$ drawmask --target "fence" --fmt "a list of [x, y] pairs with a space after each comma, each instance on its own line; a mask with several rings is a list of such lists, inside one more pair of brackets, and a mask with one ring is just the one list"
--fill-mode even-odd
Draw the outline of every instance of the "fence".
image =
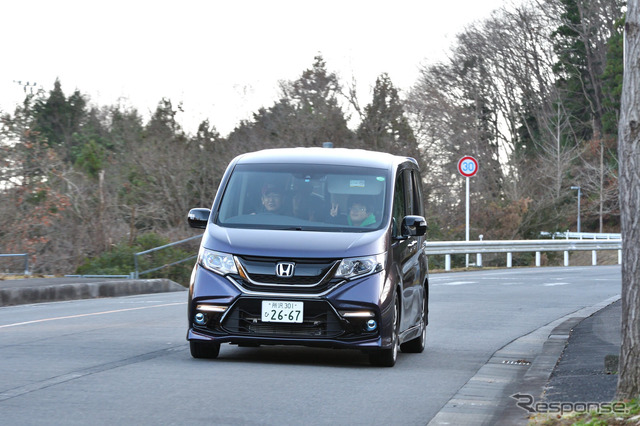
[[555, 232], [557, 233], [542, 232], [539, 234], [543, 237], [559, 238], [572, 239], [607, 239], [605, 240], [613, 239], [611, 240], [621, 239], [621, 233], [584, 233], [572, 232], [566, 231], [568, 232], [561, 233]]
[[193, 255], [183, 259], [160, 266], [149, 269], [143, 271], [139, 271], [139, 262], [138, 258], [141, 256], [188, 242], [202, 237], [202, 235], [198, 235], [192, 237], [171, 243], [134, 254], [134, 263], [135, 271], [131, 273], [134, 279], [138, 279], [141, 275], [149, 273], [168, 267], [172, 266], [191, 260], [195, 259], [197, 255]]
[[0, 258], [17, 257], [24, 257], [24, 275], [29, 275], [29, 263], [28, 254], [0, 254]]
[[564, 252], [564, 266], [569, 266], [569, 251], [592, 251], [592, 265], [597, 265], [597, 250], [618, 250], [618, 265], [622, 259], [622, 239], [593, 239], [589, 240], [553, 239], [551, 240], [516, 240], [494, 241], [448, 241], [444, 242], [434, 241], [426, 242], [423, 246], [423, 252], [428, 255], [445, 255], [445, 270], [451, 270], [451, 254], [477, 254], [476, 266], [482, 267], [482, 253], [506, 253], [508, 268], [512, 267], [512, 254], [518, 252], [535, 252], [535, 266], [541, 266], [541, 252]]

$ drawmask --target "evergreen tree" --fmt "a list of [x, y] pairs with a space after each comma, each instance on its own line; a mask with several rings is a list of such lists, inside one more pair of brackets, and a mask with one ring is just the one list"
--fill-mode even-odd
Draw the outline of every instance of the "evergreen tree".
[[392, 83], [389, 77], [386, 73], [378, 77], [374, 88], [372, 102], [364, 108], [364, 116], [357, 132], [358, 138], [363, 142], [364, 146], [373, 150], [390, 152], [391, 153], [411, 156], [419, 158], [416, 138], [408, 122], [397, 90]]
[[264, 138], [277, 146], [321, 146], [322, 142], [333, 141], [338, 145], [347, 146], [353, 144], [353, 133], [347, 128], [347, 119], [338, 101], [340, 86], [336, 75], [327, 71], [324, 59], [320, 56], [315, 56], [312, 68], [305, 70], [297, 81], [281, 83], [282, 99], [269, 109], [263, 109], [254, 115], [255, 125]]
[[34, 109], [35, 124], [33, 129], [38, 132], [46, 139], [48, 146], [58, 149], [64, 162], [71, 163], [75, 162], [78, 152], [76, 148], [77, 140], [73, 137], [79, 132], [86, 115], [86, 101], [79, 91], [76, 91], [67, 99], [62, 91], [60, 81], [56, 80], [53, 88], [47, 98], [39, 99], [35, 102]]
[[620, 100], [622, 92], [623, 73], [624, 65], [623, 59], [624, 18], [621, 18], [617, 23], [615, 30], [608, 43], [607, 60], [602, 78], [603, 82], [603, 105], [604, 109], [603, 116], [603, 133], [617, 136], [619, 115], [620, 111]]

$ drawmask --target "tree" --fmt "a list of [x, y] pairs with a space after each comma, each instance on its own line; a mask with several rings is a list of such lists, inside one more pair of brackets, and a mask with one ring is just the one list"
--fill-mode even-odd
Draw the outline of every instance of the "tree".
[[60, 81], [56, 80], [53, 88], [46, 99], [38, 99], [35, 104], [34, 109], [35, 123], [34, 130], [38, 131], [45, 139], [50, 147], [55, 147], [61, 150], [63, 162], [74, 162], [78, 153], [76, 147], [76, 143], [73, 136], [79, 132], [83, 121], [86, 115], [86, 101], [79, 91], [75, 91], [72, 95], [66, 98], [62, 90]]
[[626, 39], [625, 44], [625, 66], [621, 104], [621, 114], [618, 130], [618, 150], [620, 158], [620, 187], [621, 227], [623, 243], [622, 276], [622, 337], [617, 395], [622, 399], [638, 398], [640, 394], [640, 320], [640, 246], [640, 227], [637, 222], [640, 205], [640, 63], [640, 11], [638, 0], [629, 0], [627, 8], [627, 14], [625, 26]]
[[383, 74], [377, 78], [373, 93], [372, 102], [364, 108], [364, 116], [357, 132], [358, 137], [366, 147], [374, 150], [415, 157], [419, 160], [419, 153], [415, 136], [407, 120], [398, 92], [387, 74]]
[[253, 120], [243, 122], [229, 136], [229, 143], [236, 152], [273, 147], [320, 146], [324, 142], [331, 141], [342, 146], [349, 146], [353, 140], [353, 133], [347, 126], [347, 120], [338, 100], [340, 86], [336, 75], [327, 71], [325, 61], [319, 55], [314, 58], [313, 66], [302, 73], [298, 80], [280, 83], [281, 97], [272, 107], [262, 108], [253, 115]]
[[558, 76], [557, 86], [562, 92], [565, 105], [570, 114], [573, 129], [578, 137], [577, 143], [584, 146], [585, 154], [582, 159], [585, 164], [581, 169], [584, 173], [577, 173], [573, 179], [582, 186], [589, 186], [594, 200], [587, 204], [586, 214], [599, 215], [599, 231], [603, 233], [604, 215], [617, 212], [616, 202], [618, 198], [615, 193], [616, 188], [615, 175], [616, 162], [613, 138], [604, 132], [612, 129], [611, 123], [616, 115], [616, 103], [611, 101], [616, 89], [616, 79], [621, 78], [621, 69], [616, 65], [621, 59], [621, 50], [615, 48], [621, 41], [617, 23], [621, 16], [623, 3], [618, 0], [552, 0], [558, 7], [554, 12], [560, 15], [560, 24], [553, 34], [555, 50], [559, 57], [554, 69]]

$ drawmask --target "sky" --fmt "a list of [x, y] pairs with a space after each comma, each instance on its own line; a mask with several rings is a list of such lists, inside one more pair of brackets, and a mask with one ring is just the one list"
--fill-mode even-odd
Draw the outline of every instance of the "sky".
[[504, 0], [458, 0], [453, 3], [440, 0], [326, 0], [319, 2], [287, 0], [184, 0], [178, 1], [114, 0], [97, 2], [89, 0], [3, 0], [0, 5], [0, 111], [11, 113], [24, 98], [25, 83], [50, 91], [57, 77], [67, 97], [77, 89], [99, 107], [118, 104], [135, 108], [147, 118], [162, 98], [169, 98], [175, 107], [181, 102], [183, 111], [178, 117], [185, 131], [194, 134], [200, 122], [206, 119], [225, 137], [243, 119], [249, 119], [258, 108], [272, 106], [279, 94], [278, 81], [294, 81], [313, 64], [314, 56], [321, 54], [329, 71], [336, 73], [343, 85], [355, 80], [361, 106], [370, 103], [376, 77], [386, 72], [401, 93], [408, 91], [417, 80], [421, 66], [442, 60], [455, 41], [455, 36], [471, 23], [489, 18], [491, 11], [503, 6]]

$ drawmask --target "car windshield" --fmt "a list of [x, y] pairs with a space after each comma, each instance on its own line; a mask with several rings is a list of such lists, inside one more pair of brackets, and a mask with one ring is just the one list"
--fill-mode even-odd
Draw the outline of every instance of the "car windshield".
[[296, 164], [240, 164], [234, 169], [219, 205], [214, 221], [220, 226], [249, 228], [349, 232], [365, 232], [380, 228], [385, 220], [385, 200], [387, 196], [388, 172], [383, 169], [348, 166]]

